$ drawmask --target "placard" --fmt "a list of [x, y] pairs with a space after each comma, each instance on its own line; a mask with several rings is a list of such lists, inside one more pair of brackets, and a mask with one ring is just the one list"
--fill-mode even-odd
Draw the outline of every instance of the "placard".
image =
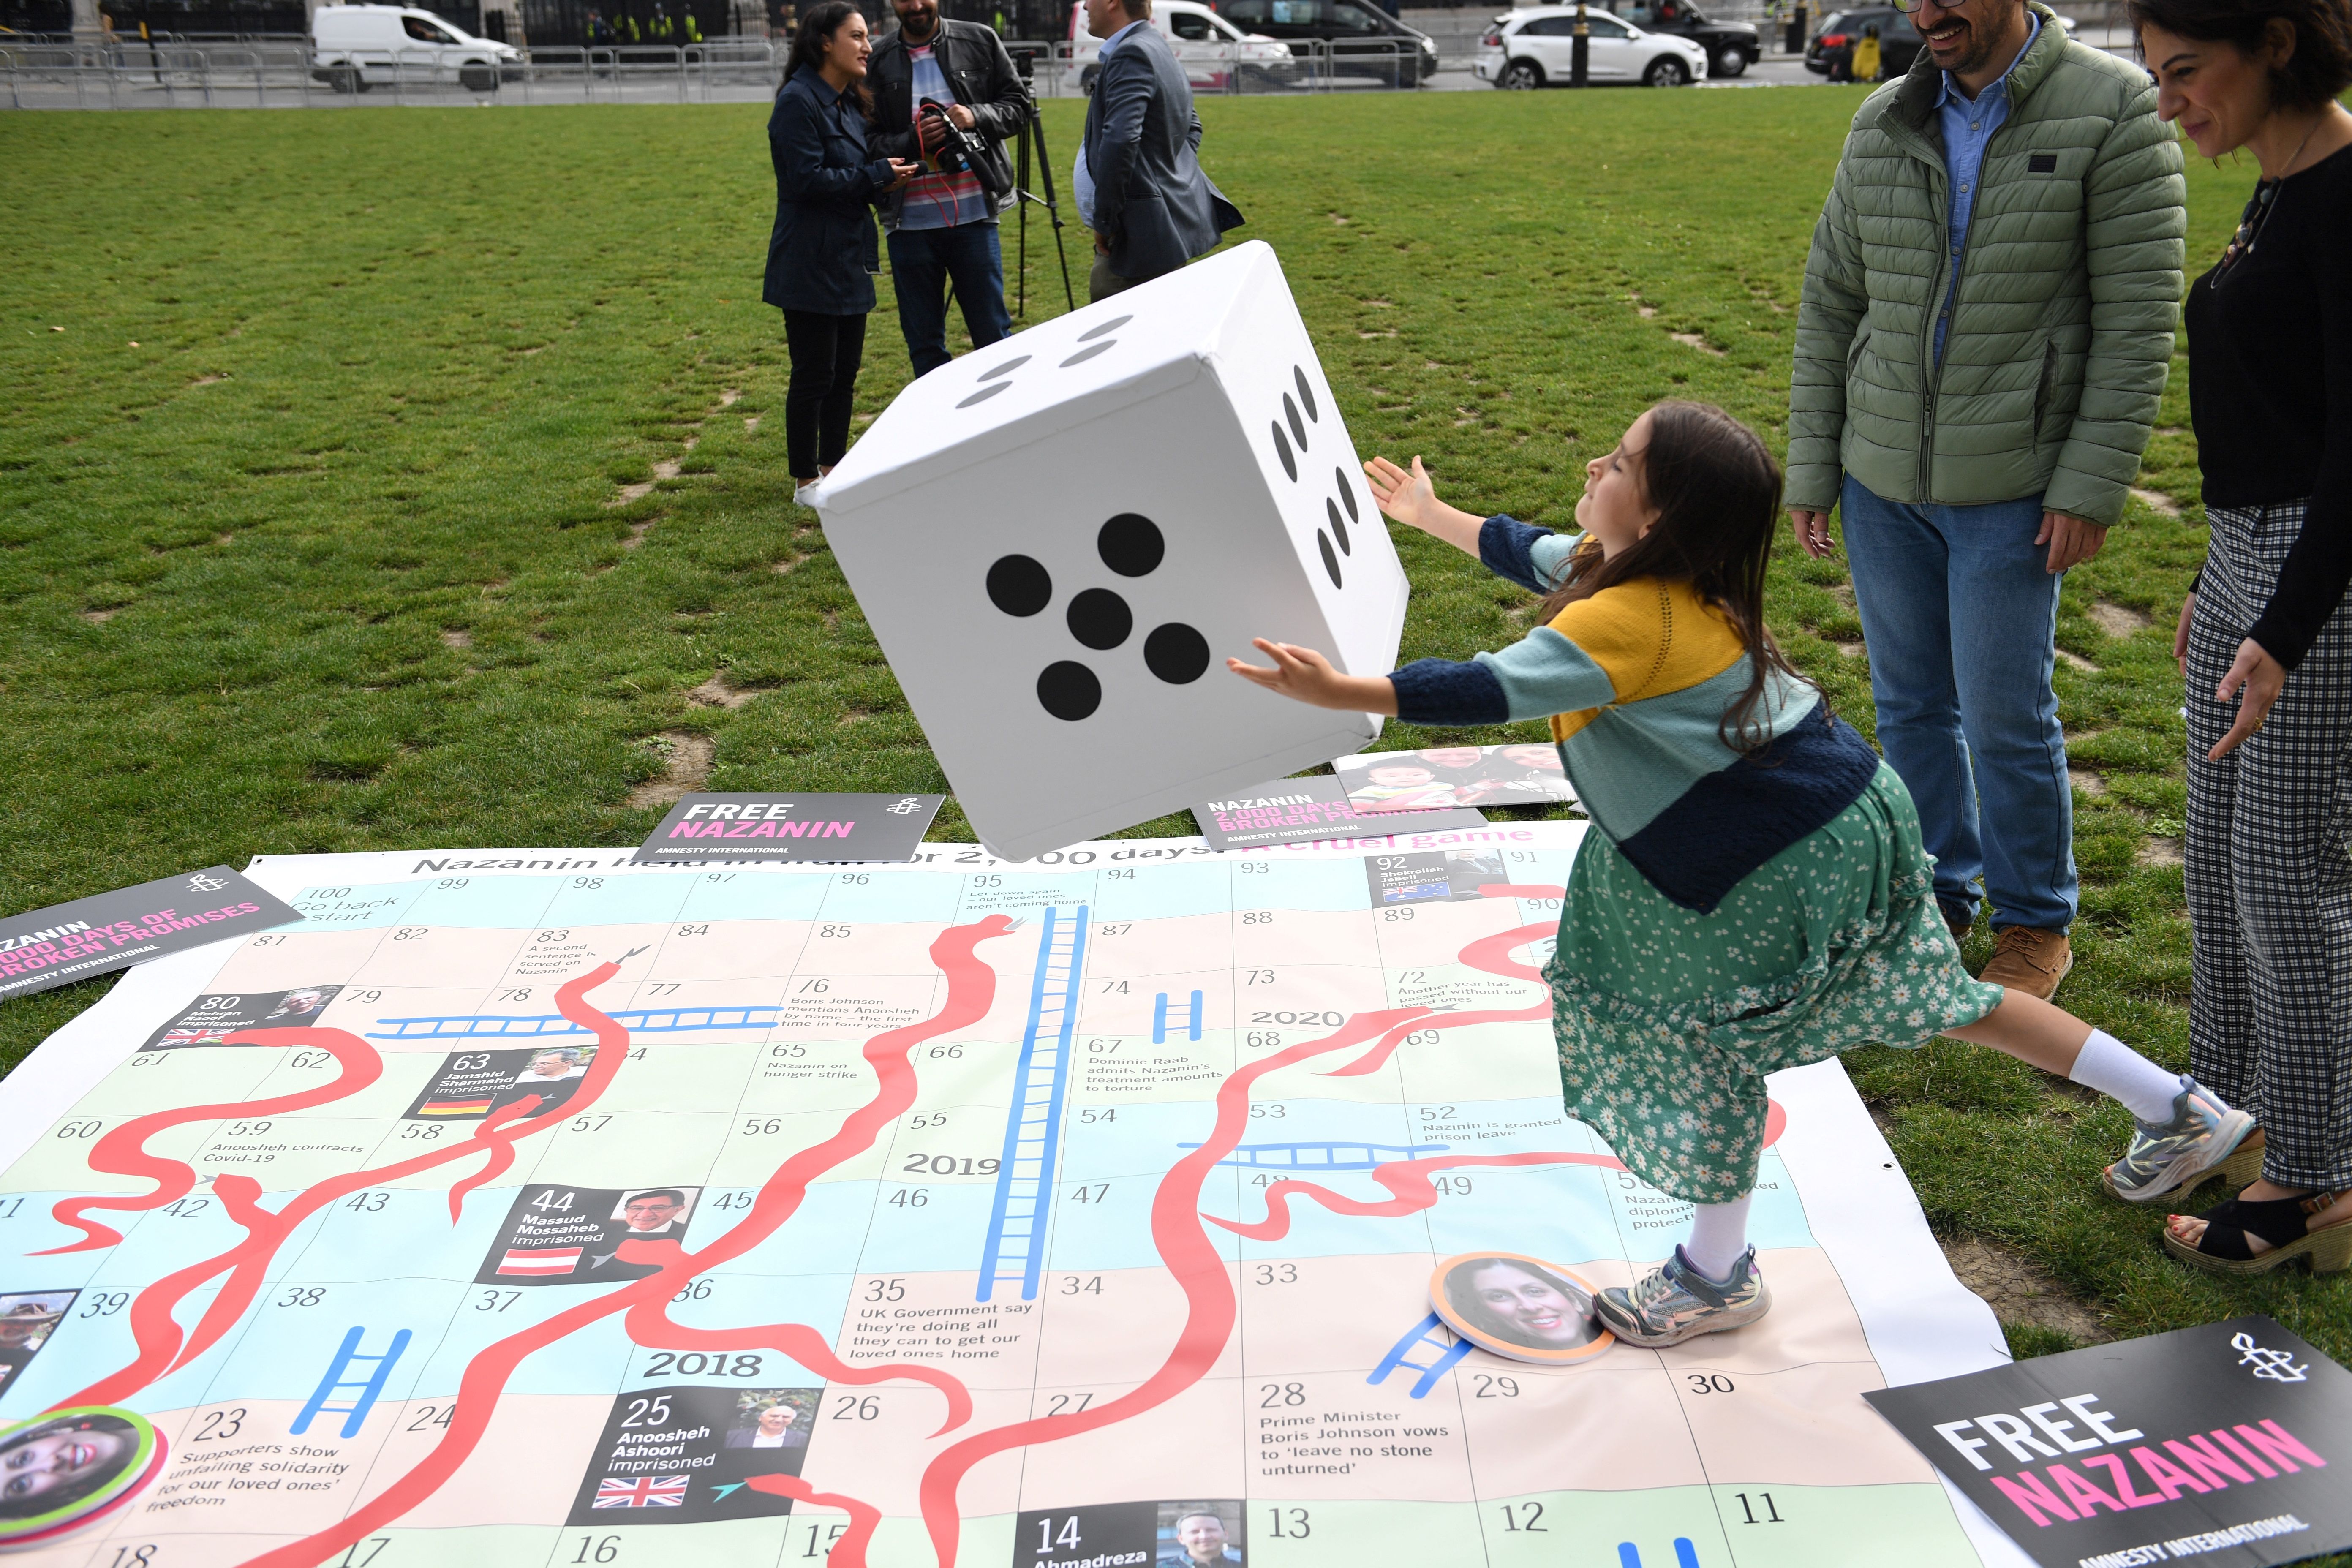
[[824, 862], [911, 860], [946, 796], [932, 794], [688, 794], [677, 804], [639, 849], [639, 860], [653, 863], [756, 860]]
[[1863, 1396], [2045, 1568], [2129, 1568], [2185, 1559], [2233, 1568], [2290, 1563], [2352, 1545], [2352, 1489], [2341, 1468], [2352, 1456], [2352, 1374], [2267, 1317], [2252, 1316], [2027, 1361], [1933, 1383], [1867, 1392]]
[[1419, 751], [1359, 753], [1336, 759], [1332, 764], [1355, 811], [1365, 814], [1414, 812], [1466, 807], [1572, 803], [1577, 799], [1556, 745], [1532, 742], [1480, 746], [1430, 747]]
[[303, 914], [224, 864], [129, 887], [0, 920], [0, 999], [37, 993], [197, 946], [299, 921]]
[[1410, 824], [1368, 820], [1349, 805], [1340, 780], [1330, 774], [1273, 781], [1232, 797], [1196, 804], [1192, 812], [1211, 849], [1220, 851], [1279, 844], [1385, 837], [1403, 828], [1418, 833], [1457, 831], [1485, 826], [1486, 818], [1479, 812], [1465, 809], [1418, 813]]

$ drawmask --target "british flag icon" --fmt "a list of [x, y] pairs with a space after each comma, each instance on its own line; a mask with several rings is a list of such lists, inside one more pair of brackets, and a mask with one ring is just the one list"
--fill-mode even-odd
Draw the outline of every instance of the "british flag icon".
[[597, 1509], [654, 1507], [679, 1507], [686, 1500], [690, 1478], [680, 1475], [602, 1479], [591, 1507]]

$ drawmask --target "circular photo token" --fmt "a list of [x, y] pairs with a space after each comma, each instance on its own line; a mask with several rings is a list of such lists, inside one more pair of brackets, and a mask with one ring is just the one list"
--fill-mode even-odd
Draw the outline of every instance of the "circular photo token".
[[1530, 1256], [1503, 1252], [1461, 1254], [1440, 1264], [1431, 1279], [1431, 1299], [1437, 1314], [1461, 1338], [1496, 1355], [1536, 1363], [1571, 1364], [1594, 1359], [1613, 1342], [1613, 1336], [1597, 1321], [1593, 1312], [1594, 1289], [1570, 1269]]
[[126, 1408], [93, 1405], [59, 1409], [0, 1429], [0, 1551], [45, 1543], [83, 1528], [123, 1505], [162, 1470], [166, 1448], [164, 1438], [145, 1417]]

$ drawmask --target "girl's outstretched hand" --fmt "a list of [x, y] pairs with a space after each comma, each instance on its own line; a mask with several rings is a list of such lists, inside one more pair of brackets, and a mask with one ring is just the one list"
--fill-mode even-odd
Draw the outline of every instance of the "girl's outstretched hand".
[[1418, 456], [1413, 457], [1409, 473], [1386, 458], [1377, 456], [1363, 465], [1375, 501], [1383, 514], [1395, 521], [1424, 530], [1437, 504], [1433, 483]]
[[1275, 661], [1272, 668], [1254, 666], [1230, 657], [1226, 662], [1232, 672], [1268, 690], [1312, 706], [1339, 710], [1375, 713], [1393, 717], [1397, 710], [1394, 684], [1387, 678], [1349, 677], [1336, 671], [1323, 656], [1311, 648], [1258, 638], [1252, 645]]
[[1436, 500], [1432, 480], [1417, 455], [1409, 473], [1383, 457], [1376, 457], [1363, 465], [1377, 507], [1391, 520], [1423, 531], [1475, 556], [1479, 553], [1479, 539], [1485, 520]]

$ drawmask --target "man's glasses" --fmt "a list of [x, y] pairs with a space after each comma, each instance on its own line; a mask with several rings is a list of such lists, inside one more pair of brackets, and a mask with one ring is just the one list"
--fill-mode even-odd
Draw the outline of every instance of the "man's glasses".
[[[1889, 0], [1895, 9], [1907, 16], [1915, 14], [1924, 0]], [[1939, 10], [1951, 11], [1962, 9], [1970, 0], [1933, 0]]]

